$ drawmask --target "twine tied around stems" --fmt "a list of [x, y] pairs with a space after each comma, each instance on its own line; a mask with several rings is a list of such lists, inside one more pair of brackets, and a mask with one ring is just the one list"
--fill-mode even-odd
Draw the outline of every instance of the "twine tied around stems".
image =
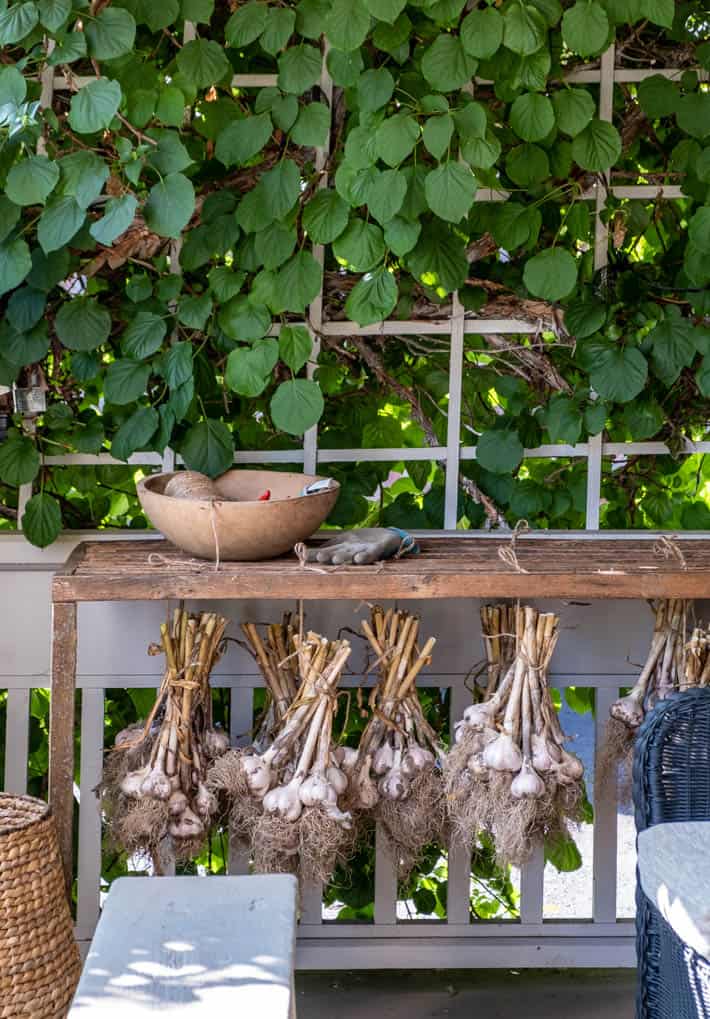
[[687, 561], [676, 539], [663, 535], [659, 539], [653, 546], [653, 550], [654, 554], [668, 560], [672, 558], [676, 559], [683, 570], [687, 570]]
[[500, 545], [498, 548], [498, 555], [502, 562], [514, 569], [518, 573], [524, 574], [529, 572], [520, 565], [516, 551], [517, 540], [519, 536], [530, 531], [530, 527], [528, 521], [524, 519], [520, 519], [517, 523], [512, 533], [510, 541], [508, 545]]

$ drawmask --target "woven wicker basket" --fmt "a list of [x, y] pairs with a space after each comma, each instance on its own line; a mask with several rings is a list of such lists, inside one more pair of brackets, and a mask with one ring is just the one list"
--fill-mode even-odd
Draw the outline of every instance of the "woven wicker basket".
[[45, 802], [31, 797], [0, 794], [0, 1019], [59, 1019], [66, 1016], [78, 981], [81, 965], [78, 951], [73, 935], [72, 922], [66, 898], [56, 832], [50, 809]]

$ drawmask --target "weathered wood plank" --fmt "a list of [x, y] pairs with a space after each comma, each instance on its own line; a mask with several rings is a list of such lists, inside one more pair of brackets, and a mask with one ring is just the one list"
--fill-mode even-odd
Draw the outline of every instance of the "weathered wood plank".
[[375, 588], [382, 599], [466, 598], [603, 598], [705, 597], [710, 589], [710, 540], [674, 538], [677, 553], [664, 558], [652, 543], [642, 539], [608, 540], [601, 534], [593, 540], [519, 538], [516, 547], [519, 571], [502, 561], [498, 553], [508, 540], [445, 537], [423, 539], [421, 554], [374, 566], [301, 567], [294, 557], [255, 563], [224, 563], [217, 572], [212, 564], [186, 557], [164, 541], [85, 542], [72, 567], [56, 574], [53, 583], [53, 601], [158, 600], [177, 597], [200, 599], [368, 599]]
[[73, 846], [73, 779], [74, 757], [74, 703], [77, 649], [77, 608], [75, 603], [53, 604], [52, 619], [51, 685], [49, 752], [49, 798], [55, 818], [67, 889], [71, 889]]

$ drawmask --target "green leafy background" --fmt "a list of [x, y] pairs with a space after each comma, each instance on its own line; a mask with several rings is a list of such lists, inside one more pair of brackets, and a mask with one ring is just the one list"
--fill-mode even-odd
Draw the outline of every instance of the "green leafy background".
[[[455, 289], [467, 317], [525, 320], [530, 334], [465, 333], [462, 444], [476, 447], [477, 460], [464, 459], [458, 519], [463, 528], [526, 517], [537, 526], [576, 527], [584, 523], [585, 462], [522, 458], [522, 450], [550, 442], [576, 444], [601, 431], [612, 441], [660, 439], [676, 454], [686, 439], [704, 438], [710, 397], [710, 118], [708, 14], [704, 4], [661, 0], [512, 0], [466, 4], [461, 0], [331, 0], [214, 5], [213, 0], [0, 2], [0, 302], [0, 386], [43, 385], [49, 408], [28, 426], [16, 415], [0, 448], [0, 528], [21, 525], [31, 542], [48, 545], [62, 527], [147, 526], [133, 493], [140, 471], [119, 462], [172, 448], [192, 467], [215, 475], [229, 467], [235, 450], [297, 450], [304, 431], [318, 422], [320, 449], [434, 446], [446, 442], [449, 338], [440, 334], [376, 336], [326, 330], [312, 346], [322, 321], [439, 320], [450, 315]], [[669, 456], [605, 463], [602, 526], [707, 526], [705, 465]], [[406, 460], [342, 465], [332, 470], [347, 487], [329, 523], [338, 526], [380, 522], [435, 527], [443, 523], [443, 476], [437, 463]], [[612, 124], [599, 119], [599, 86], [581, 75], [613, 41], [619, 71], [640, 66], [679, 68], [673, 80], [656, 73], [614, 86]], [[47, 458], [64, 453], [112, 454], [118, 465], [56, 469]], [[608, 233], [607, 269], [594, 272], [595, 195]], [[622, 198], [612, 188], [648, 184], [654, 198]], [[17, 486], [32, 483], [35, 493], [18, 523]], [[682, 197], [665, 200], [654, 187], [678, 186]], [[42, 103], [42, 84], [56, 78], [50, 104]]]

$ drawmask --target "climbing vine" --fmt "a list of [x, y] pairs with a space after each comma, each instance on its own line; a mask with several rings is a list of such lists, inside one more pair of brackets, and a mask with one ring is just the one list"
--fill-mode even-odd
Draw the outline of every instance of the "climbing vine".
[[[188, 466], [216, 476], [231, 464], [235, 450], [300, 449], [300, 435], [317, 422], [322, 449], [445, 445], [449, 342], [434, 325], [450, 315], [455, 290], [467, 319], [514, 319], [528, 324], [524, 334], [465, 331], [462, 444], [476, 447], [476, 459], [462, 459], [460, 523], [471, 528], [524, 516], [541, 525], [579, 526], [584, 512], [584, 464], [571, 461], [523, 461], [523, 449], [553, 441], [573, 444], [602, 431], [613, 440], [662, 438], [673, 449], [704, 435], [710, 404], [710, 116], [710, 12], [703, 3], [666, 0], [478, 0], [314, 0], [217, 4], [212, 0], [4, 0], [0, 4], [0, 395], [11, 421], [0, 446], [0, 527], [20, 524], [31, 541], [45, 546], [66, 526], [146, 523], [135, 500], [133, 467], [53, 468], [45, 459], [52, 454], [109, 452], [120, 462], [141, 451], [177, 450]], [[663, 458], [624, 461], [605, 473], [605, 524], [651, 525], [673, 519], [686, 526], [707, 526], [704, 464]], [[333, 470], [348, 485], [330, 523], [350, 525], [375, 521], [440, 527], [444, 476], [439, 464], [402, 459], [401, 464], [341, 465]], [[599, 116], [599, 85], [585, 77], [612, 43], [617, 69], [674, 67], [678, 74], [616, 75], [612, 123]], [[431, 334], [364, 335], [320, 327], [341, 320], [369, 326], [384, 319], [432, 322]], [[43, 391], [47, 409], [31, 417], [13, 413], [7, 386]], [[608, 234], [608, 268], [594, 272], [596, 195]], [[680, 186], [680, 197], [625, 198], [618, 189], [635, 184]], [[35, 491], [18, 522], [17, 487], [30, 482]], [[384, 492], [382, 485], [394, 465], [402, 477]]]

